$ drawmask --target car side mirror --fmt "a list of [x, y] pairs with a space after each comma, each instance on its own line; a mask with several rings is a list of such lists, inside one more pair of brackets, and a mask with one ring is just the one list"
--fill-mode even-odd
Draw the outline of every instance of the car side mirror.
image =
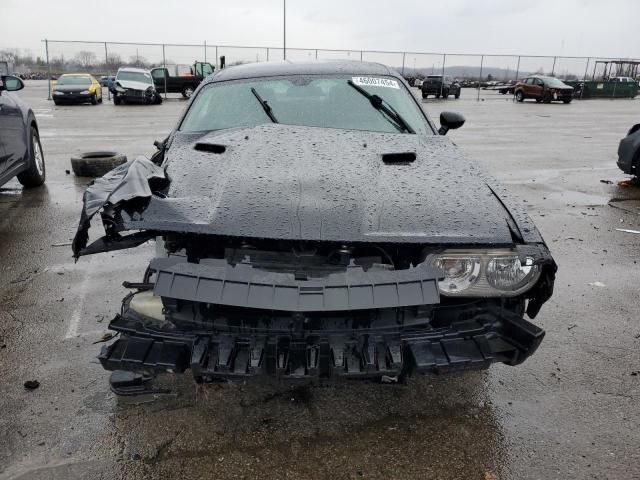
[[24, 88], [24, 82], [20, 78], [15, 76], [8, 75], [0, 77], [2, 81], [0, 84], [0, 90], [15, 91], [20, 90]]
[[438, 132], [441, 135], [446, 135], [448, 131], [453, 129], [457, 129], [463, 126], [466, 120], [462, 114], [455, 112], [446, 111], [440, 113], [440, 122], [441, 126]]

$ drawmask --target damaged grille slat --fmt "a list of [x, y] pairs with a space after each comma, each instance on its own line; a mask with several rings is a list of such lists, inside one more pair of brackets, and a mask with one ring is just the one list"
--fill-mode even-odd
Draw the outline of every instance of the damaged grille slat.
[[196, 264], [162, 258], [152, 261], [151, 268], [157, 272], [154, 294], [158, 296], [197, 302], [262, 309], [299, 312], [356, 310], [378, 308], [390, 308], [419, 305], [436, 304], [440, 301], [436, 283], [441, 275], [439, 270], [420, 266], [415, 268], [380, 272], [367, 272], [360, 268], [352, 268], [343, 273], [330, 274], [326, 278], [310, 280], [297, 280], [293, 274], [260, 271], [242, 263], [233, 267], [224, 262], [219, 264]]

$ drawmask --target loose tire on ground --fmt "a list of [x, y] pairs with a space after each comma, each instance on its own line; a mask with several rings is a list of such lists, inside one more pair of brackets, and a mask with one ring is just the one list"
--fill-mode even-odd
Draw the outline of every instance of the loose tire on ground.
[[102, 176], [114, 168], [128, 161], [125, 155], [114, 152], [101, 151], [99, 152], [89, 152], [81, 154], [78, 156], [71, 157], [71, 164], [73, 171], [76, 176], [87, 177], [98, 177]]
[[44, 158], [37, 129], [32, 125], [30, 128], [30, 134], [31, 144], [29, 161], [29, 165], [28, 169], [17, 176], [18, 181], [26, 188], [31, 188], [40, 186], [45, 183], [46, 173]]

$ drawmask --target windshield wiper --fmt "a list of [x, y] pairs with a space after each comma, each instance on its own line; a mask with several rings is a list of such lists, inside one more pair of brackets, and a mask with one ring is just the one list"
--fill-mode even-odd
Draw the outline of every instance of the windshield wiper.
[[387, 115], [396, 125], [397, 129], [399, 126], [400, 131], [407, 131], [408, 133], [415, 134], [415, 132], [402, 116], [386, 101], [376, 94], [371, 94], [364, 89], [357, 85], [352, 80], [348, 80], [348, 84], [369, 100], [373, 107]]
[[263, 100], [261, 96], [258, 93], [255, 88], [252, 87], [251, 90], [252, 93], [256, 98], [269, 118], [271, 119], [273, 123], [279, 123], [275, 116], [274, 115], [272, 109], [265, 100]]

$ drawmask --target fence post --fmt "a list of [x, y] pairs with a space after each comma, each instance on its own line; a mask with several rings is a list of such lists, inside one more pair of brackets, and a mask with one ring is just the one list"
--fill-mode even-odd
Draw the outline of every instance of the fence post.
[[477, 92], [477, 101], [481, 100], [480, 99], [480, 86], [482, 79], [483, 65], [484, 55], [482, 55], [481, 58], [480, 72], [479, 76]]
[[318, 49], [315, 49], [315, 58], [317, 61], [318, 57]]
[[519, 75], [519, 70], [521, 57], [519, 55], [518, 57], [517, 66], [516, 71], [515, 80], [517, 83]]
[[110, 71], [109, 66], [108, 53], [107, 42], [104, 42], [105, 56], [105, 65], [107, 76], [107, 84], [108, 96], [108, 100], [111, 101], [109, 82]]
[[219, 60], [218, 51], [218, 47], [216, 44], [215, 49], [215, 61], [216, 69], [220, 68], [219, 67]]
[[163, 42], [162, 47], [163, 62], [164, 76], [164, 98], [167, 99], [167, 78], [168, 72], [166, 68], [165, 49], [165, 45]]
[[363, 61], [363, 52], [361, 49], [360, 54], [360, 61]]
[[266, 50], [266, 60], [268, 63], [269, 59], [269, 47], [267, 47]]
[[557, 56], [554, 56], [554, 59], [552, 69], [551, 76], [556, 76], [554, 75], [555, 71], [555, 67], [557, 58]]
[[584, 98], [583, 97], [584, 90], [586, 85], [585, 84], [587, 80], [588, 71], [590, 59], [590, 57], [587, 57], [586, 67], [585, 68], [585, 72], [583, 80], [583, 85], [581, 89], [580, 95], [580, 99]]
[[206, 39], [204, 42], [204, 63], [208, 62], [207, 61], [207, 48]]
[[45, 49], [47, 66], [48, 74], [48, 96], [47, 100], [51, 100], [51, 70], [49, 58], [48, 40], [46, 38], [45, 41]]
[[445, 74], [446, 54], [443, 54], [442, 76], [442, 79], [440, 89], [440, 95], [442, 96], [443, 91], [443, 87]]
[[404, 77], [405, 68], [405, 64], [406, 52], [403, 52], [402, 63], [402, 76]]

